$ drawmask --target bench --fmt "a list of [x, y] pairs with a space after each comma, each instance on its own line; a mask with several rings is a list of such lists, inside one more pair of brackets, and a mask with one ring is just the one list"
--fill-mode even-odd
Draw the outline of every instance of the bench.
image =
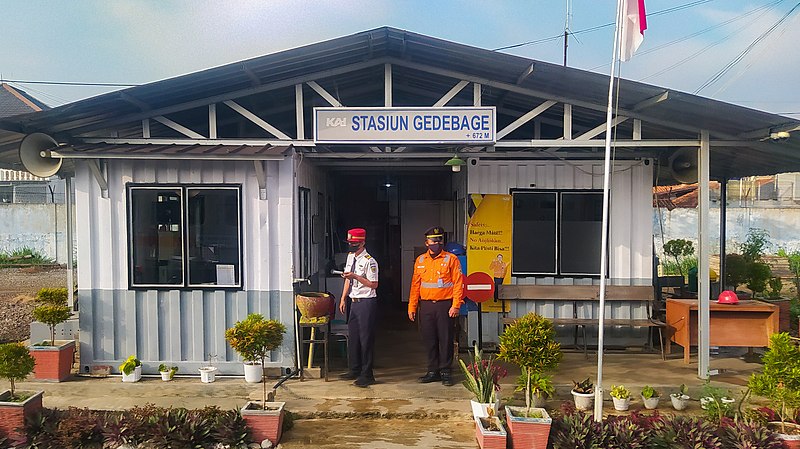
[[[498, 297], [502, 300], [533, 300], [557, 302], [567, 301], [572, 303], [572, 317], [547, 317], [557, 326], [575, 326], [575, 346], [577, 347], [578, 329], [582, 330], [583, 353], [588, 358], [587, 347], [586, 326], [598, 325], [598, 318], [579, 316], [579, 312], [588, 302], [595, 302], [599, 303], [600, 289], [599, 285], [504, 285], [499, 288]], [[662, 359], [666, 359], [664, 350], [663, 331], [666, 327], [666, 323], [653, 317], [653, 305], [655, 301], [653, 286], [606, 286], [606, 302], [618, 302], [622, 301], [634, 303], [641, 302], [646, 308], [646, 318], [604, 318], [604, 326], [613, 326], [643, 327], [648, 329], [648, 343], [652, 345], [652, 331], [657, 329]], [[514, 323], [516, 318], [502, 318], [503, 326]]]

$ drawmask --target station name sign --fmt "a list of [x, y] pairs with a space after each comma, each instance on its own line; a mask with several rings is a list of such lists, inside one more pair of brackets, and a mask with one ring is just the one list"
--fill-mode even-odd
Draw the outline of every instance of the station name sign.
[[418, 107], [404, 108], [400, 107], [380, 108], [319, 107], [314, 109], [314, 142], [320, 144], [458, 144], [490, 145], [495, 143], [496, 117], [495, 107]]

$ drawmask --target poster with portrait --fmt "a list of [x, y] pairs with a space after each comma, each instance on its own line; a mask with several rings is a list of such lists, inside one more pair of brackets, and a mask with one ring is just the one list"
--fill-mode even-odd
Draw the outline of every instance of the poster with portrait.
[[[498, 285], [510, 283], [512, 244], [512, 195], [494, 194], [471, 194], [469, 200], [469, 219], [467, 233], [467, 270], [469, 274], [476, 272], [484, 272], [490, 275], [495, 281], [496, 289]], [[482, 303], [482, 311], [487, 312], [509, 312], [509, 301], [505, 301], [505, 311], [500, 300], [491, 300]]]

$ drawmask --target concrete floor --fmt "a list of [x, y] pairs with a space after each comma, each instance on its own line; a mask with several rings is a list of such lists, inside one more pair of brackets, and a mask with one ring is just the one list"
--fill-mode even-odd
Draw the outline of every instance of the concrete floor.
[[[420, 338], [414, 325], [406, 320], [384, 318], [378, 332], [375, 373], [378, 383], [365, 389], [354, 387], [349, 382], [335, 380], [337, 372], [332, 372], [331, 381], [290, 379], [277, 390], [276, 400], [287, 402], [286, 408], [297, 415], [296, 427], [284, 435], [282, 444], [284, 448], [340, 447], [468, 447], [474, 444], [474, 430], [469, 403], [470, 395], [461, 385], [446, 387], [439, 384], [418, 384], [415, 379], [424, 372], [424, 356], [420, 348]], [[106, 378], [77, 377], [62, 383], [22, 381], [17, 387], [22, 390], [45, 390], [44, 405], [51, 408], [86, 407], [97, 409], [124, 409], [148, 403], [163, 406], [194, 408], [213, 405], [226, 409], [242, 406], [247, 399], [261, 399], [261, 386], [245, 383], [242, 377], [217, 377], [217, 382], [202, 384], [197, 376], [177, 376], [173, 382], [162, 382], [159, 377], [146, 377], [138, 383], [124, 383], [117, 376]], [[609, 391], [612, 384], [623, 384], [636, 395], [643, 385], [648, 384], [667, 394], [683, 383], [690, 387], [690, 395], [696, 399], [703, 382], [697, 378], [696, 356], [689, 365], [684, 364], [680, 347], [676, 347], [664, 362], [659, 354], [631, 351], [606, 354], [604, 358], [604, 388]], [[587, 360], [582, 353], [566, 353], [553, 377], [557, 390], [557, 396], [547, 404], [556, 409], [562, 400], [570, 400], [571, 380], [596, 379], [596, 355], [590, 352]], [[721, 354], [712, 358], [711, 368], [720, 370], [721, 374], [712, 378], [713, 384], [729, 390], [736, 395], [743, 389], [750, 374], [759, 368], [759, 364], [745, 361], [740, 350], [723, 350]], [[509, 367], [509, 375], [502, 382], [501, 396], [521, 404], [519, 393], [513, 398], [513, 383], [519, 371], [513, 367]], [[408, 441], [396, 441], [397, 425], [413, 429]], [[344, 359], [333, 354], [333, 365], [343, 371], [345, 367]], [[606, 393], [605, 411], [613, 409]], [[695, 399], [689, 410], [699, 410], [699, 404]], [[632, 409], [642, 408], [635, 398]]]

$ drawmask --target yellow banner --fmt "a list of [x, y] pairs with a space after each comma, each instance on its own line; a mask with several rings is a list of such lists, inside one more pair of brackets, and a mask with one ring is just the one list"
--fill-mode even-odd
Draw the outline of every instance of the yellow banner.
[[[495, 279], [496, 285], [510, 283], [512, 244], [512, 195], [492, 194], [471, 194], [470, 199], [471, 203], [467, 237], [467, 273], [483, 272], [488, 274]], [[483, 303], [481, 307], [483, 312], [508, 312], [510, 308], [507, 301], [504, 311], [500, 300], [491, 300]]]

